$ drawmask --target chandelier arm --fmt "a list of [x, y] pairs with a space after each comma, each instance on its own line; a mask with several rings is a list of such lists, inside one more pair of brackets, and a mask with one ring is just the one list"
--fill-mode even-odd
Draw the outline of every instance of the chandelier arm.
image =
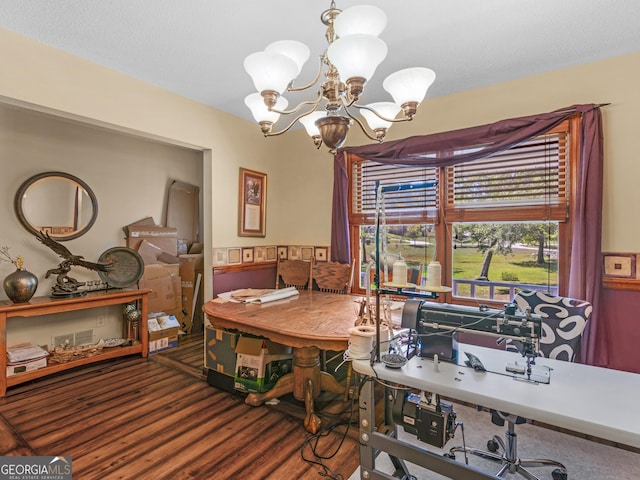
[[319, 57], [319, 64], [317, 73], [314, 79], [309, 83], [303, 86], [299, 87], [293, 87], [293, 83], [295, 79], [292, 80], [287, 88], [287, 92], [294, 92], [307, 90], [317, 84], [321, 77], [323, 70], [322, 66], [323, 66], [326, 56], [326, 52]]
[[315, 100], [308, 100], [301, 102], [292, 109], [288, 110], [278, 110], [274, 108], [270, 109], [270, 111], [278, 114], [287, 115], [295, 113], [300, 110], [303, 106], [308, 105], [314, 105], [314, 107], [311, 111], [301, 116], [304, 116], [313, 111], [316, 110], [317, 106], [322, 99], [323, 98], [320, 92], [318, 96]]
[[[299, 120], [304, 117], [316, 110], [315, 106], [314, 108], [298, 116], [287, 125], [286, 127], [279, 131], [273, 132], [264, 133], [264, 137], [276, 136], [280, 135], [287, 132], [287, 131], [291, 129], [294, 124]], [[317, 108], [317, 103], [316, 106]]]
[[367, 110], [371, 112], [381, 119], [388, 122], [394, 123], [398, 123], [410, 121], [414, 118], [412, 117], [408, 117], [404, 116], [398, 119], [391, 119], [384, 116], [379, 113], [374, 109], [368, 106], [355, 104], [351, 104], [355, 108]]
[[377, 142], [380, 143], [382, 142], [382, 139], [376, 137], [371, 135], [368, 130], [366, 126], [356, 117], [352, 115], [350, 111], [346, 108], [345, 109], [345, 113], [353, 120], [357, 123], [362, 131], [368, 138]]

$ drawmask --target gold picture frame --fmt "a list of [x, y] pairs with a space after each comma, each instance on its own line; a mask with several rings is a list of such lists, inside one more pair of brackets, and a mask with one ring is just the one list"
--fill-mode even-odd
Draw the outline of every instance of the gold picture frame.
[[238, 236], [245, 237], [266, 237], [266, 206], [267, 174], [243, 168], [240, 168], [239, 179], [239, 201], [238, 224]]

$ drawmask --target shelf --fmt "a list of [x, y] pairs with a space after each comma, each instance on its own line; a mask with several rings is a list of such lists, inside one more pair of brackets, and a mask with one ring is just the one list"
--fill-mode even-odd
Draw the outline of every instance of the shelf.
[[40, 369], [27, 372], [21, 373], [7, 377], [7, 386], [14, 386], [32, 380], [77, 367], [105, 360], [116, 358], [123, 356], [138, 354], [142, 353], [142, 345], [138, 343], [134, 345], [125, 347], [116, 347], [105, 349], [102, 353], [89, 357], [81, 358], [77, 360], [61, 363], [54, 363]]
[[[9, 301], [0, 301], [0, 396], [5, 396], [6, 388], [66, 370], [101, 361], [139, 353], [145, 358], [148, 354], [148, 335], [146, 321], [148, 314], [148, 295], [151, 290], [147, 289], [132, 290], [124, 289], [91, 292], [82, 297], [64, 298], [54, 298], [43, 296], [32, 298], [30, 302], [19, 304], [14, 304]], [[105, 348], [100, 354], [67, 362], [50, 364], [40, 369], [13, 375], [7, 377], [7, 347], [6, 343], [7, 323], [8, 318], [22, 317], [27, 318], [95, 308], [111, 305], [127, 304], [131, 302], [140, 302], [141, 318], [139, 332], [139, 341], [130, 346]]]

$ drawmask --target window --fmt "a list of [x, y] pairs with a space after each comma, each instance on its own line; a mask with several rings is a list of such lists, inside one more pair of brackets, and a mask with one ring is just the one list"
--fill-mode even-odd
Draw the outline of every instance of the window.
[[574, 190], [571, 160], [575, 156], [576, 140], [570, 133], [570, 120], [550, 132], [483, 159], [448, 167], [409, 167], [386, 165], [352, 156], [350, 160], [350, 222], [352, 255], [360, 260], [360, 287], [364, 289], [368, 262], [375, 258], [376, 182], [382, 185], [406, 184], [437, 180], [439, 185], [435, 188], [385, 193], [382, 238], [388, 245], [387, 252], [403, 256], [409, 266], [421, 264], [425, 266], [435, 258], [443, 265], [442, 282], [454, 288], [451, 299], [457, 303], [475, 303], [479, 300], [497, 304], [511, 299], [518, 288], [536, 288], [562, 293], [568, 261], [570, 238], [568, 225], [571, 195]]

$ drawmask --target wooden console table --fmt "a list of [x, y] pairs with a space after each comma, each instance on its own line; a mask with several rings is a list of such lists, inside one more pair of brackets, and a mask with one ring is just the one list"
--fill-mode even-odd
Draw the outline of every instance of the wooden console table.
[[[33, 297], [29, 303], [15, 304], [10, 301], [0, 301], [0, 396], [5, 396], [7, 387], [16, 385], [75, 367], [112, 358], [139, 353], [145, 358], [148, 353], [148, 337], [146, 320], [148, 313], [148, 300], [149, 288], [139, 290], [118, 290], [90, 292], [86, 296], [70, 298], [52, 298], [47, 296]], [[128, 303], [139, 300], [141, 313], [139, 333], [140, 339], [131, 346], [110, 348], [97, 355], [64, 363], [54, 364], [37, 370], [21, 373], [7, 377], [7, 319], [15, 317], [33, 317]]]

